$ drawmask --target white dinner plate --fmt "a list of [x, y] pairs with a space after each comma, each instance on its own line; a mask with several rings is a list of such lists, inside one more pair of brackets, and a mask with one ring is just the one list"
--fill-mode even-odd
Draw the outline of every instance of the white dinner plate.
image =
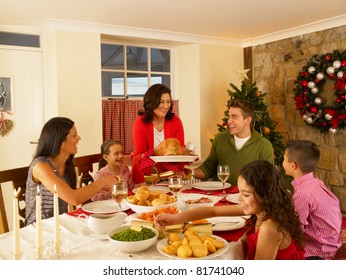
[[226, 200], [232, 203], [238, 204], [240, 203], [239, 200], [239, 193], [234, 193], [236, 194], [230, 194], [226, 196]]
[[[215, 253], [208, 255], [207, 256], [198, 258], [192, 257], [186, 258], [192, 260], [201, 259], [211, 259], [221, 255], [228, 251], [229, 247], [229, 243], [224, 239], [220, 237], [215, 235], [210, 235], [219, 241], [221, 241], [224, 243], [224, 247], [217, 250]], [[163, 238], [165, 239], [160, 240], [157, 245], [157, 249], [161, 254], [170, 258], [183, 260], [185, 258], [181, 258], [175, 255], [167, 254], [163, 249], [167, 244], [167, 238]], [[182, 234], [181, 236], [182, 240], [184, 237]]]
[[87, 229], [82, 229], [81, 231], [81, 235], [82, 235], [89, 238], [103, 240], [107, 240], [108, 238], [107, 234], [100, 234]]
[[[205, 181], [201, 182], [195, 183], [192, 184], [193, 188], [194, 188], [205, 191], [209, 191], [222, 190], [223, 186], [221, 181]], [[225, 185], [225, 189], [226, 189], [232, 186], [230, 184], [226, 182]]]
[[180, 155], [178, 156], [150, 156], [151, 159], [155, 162], [191, 162], [195, 161], [198, 157], [197, 155], [189, 156]]
[[118, 204], [112, 199], [108, 199], [110, 200], [104, 200], [91, 202], [86, 204], [82, 206], [82, 210], [83, 210], [89, 213], [97, 213], [101, 214], [114, 213], [127, 210], [130, 208], [124, 200], [121, 204], [121, 208], [119, 208]]
[[[163, 193], [167, 193], [169, 192], [168, 185], [167, 183], [166, 185], [162, 185], [148, 186], [149, 190], [149, 191], [153, 191], [158, 190], [165, 192]], [[138, 189], [138, 188], [139, 187], [135, 188], [131, 191], [134, 193], [136, 193]]]
[[201, 198], [203, 197], [208, 198], [212, 201], [209, 203], [215, 204], [220, 200], [223, 198], [219, 196], [208, 195], [200, 194], [186, 193], [182, 193], [178, 195], [178, 200], [184, 203], [185, 201], [190, 200], [196, 200]]
[[243, 217], [235, 216], [219, 216], [221, 217], [216, 217], [208, 218], [208, 222], [212, 224], [217, 224], [212, 226], [212, 230], [215, 231], [226, 231], [238, 229], [244, 227], [245, 223], [245, 219]]

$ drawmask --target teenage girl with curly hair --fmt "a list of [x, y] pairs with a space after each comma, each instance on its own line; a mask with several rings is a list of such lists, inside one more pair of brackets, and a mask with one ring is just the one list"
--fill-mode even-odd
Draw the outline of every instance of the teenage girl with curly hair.
[[292, 202], [292, 194], [288, 191], [280, 174], [274, 165], [264, 160], [256, 160], [242, 167], [239, 172], [238, 183], [240, 205], [228, 205], [216, 207], [201, 207], [185, 212], [173, 215], [163, 214], [157, 217], [156, 222], [163, 226], [170, 224], [176, 224], [216, 216], [221, 216], [252, 215], [247, 221], [247, 229], [245, 234], [242, 239], [244, 255], [245, 259], [263, 259], [268, 260], [305, 259], [304, 254], [304, 236], [300, 228], [300, 223]]

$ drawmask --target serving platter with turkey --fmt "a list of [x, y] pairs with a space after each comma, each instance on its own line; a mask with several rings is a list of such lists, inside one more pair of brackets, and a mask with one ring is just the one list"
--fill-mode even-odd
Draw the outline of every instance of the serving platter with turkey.
[[191, 162], [195, 161], [198, 157], [197, 155], [193, 155], [192, 152], [185, 147], [181, 147], [180, 144], [179, 140], [175, 138], [167, 138], [158, 145], [154, 152], [154, 156], [150, 156], [151, 159], [155, 162]]

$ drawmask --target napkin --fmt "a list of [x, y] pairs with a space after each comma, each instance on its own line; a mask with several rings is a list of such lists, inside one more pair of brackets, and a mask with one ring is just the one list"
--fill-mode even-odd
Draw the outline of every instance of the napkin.
[[74, 217], [78, 217], [80, 214], [84, 214], [88, 216], [92, 213], [90, 213], [85, 211], [81, 208], [77, 208], [76, 210], [69, 212], [67, 212], [67, 214]]

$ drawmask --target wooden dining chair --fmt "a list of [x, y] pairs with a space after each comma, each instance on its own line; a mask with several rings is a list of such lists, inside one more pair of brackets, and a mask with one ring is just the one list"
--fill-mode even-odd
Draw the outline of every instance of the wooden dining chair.
[[[5, 187], [13, 187], [13, 191], [11, 188], [11, 192], [20, 188], [20, 193], [19, 191], [18, 198], [19, 214], [21, 218], [20, 221], [20, 227], [24, 227], [25, 215], [25, 198], [26, 182], [28, 174], [29, 166], [24, 167], [0, 171], [0, 234], [8, 232], [9, 230], [8, 222], [6, 212], [4, 201], [4, 195], [3, 191]], [[8, 182], [10, 184], [4, 184]]]
[[91, 175], [93, 171], [93, 165], [94, 163], [98, 163], [101, 157], [101, 154], [92, 154], [90, 155], [83, 156], [77, 157], [75, 159], [75, 166], [77, 171], [77, 175], [80, 176], [78, 180], [77, 187], [82, 187], [87, 185], [94, 181], [93, 176]]
[[[91, 175], [93, 171], [93, 165], [94, 163], [98, 163], [101, 157], [101, 154], [90, 154], [92, 155], [88, 155], [77, 157], [74, 159], [75, 163], [76, 171], [78, 178], [77, 184], [77, 188], [80, 188], [85, 186], [93, 182], [94, 182], [93, 176]], [[68, 207], [70, 212], [76, 209], [76, 207], [69, 205]], [[77, 208], [82, 206], [80, 204]]]

